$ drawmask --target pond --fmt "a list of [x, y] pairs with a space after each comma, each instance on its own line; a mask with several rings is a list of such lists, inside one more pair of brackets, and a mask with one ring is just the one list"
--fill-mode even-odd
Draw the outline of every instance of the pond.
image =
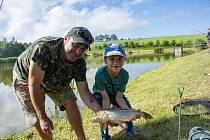
[[[25, 121], [17, 100], [14, 94], [14, 91], [12, 85], [12, 72], [13, 64], [0, 64], [0, 95], [1, 93], [0, 104], [1, 107], [0, 112], [0, 137], [2, 137], [8, 133], [18, 133], [22, 131], [25, 127]], [[137, 78], [142, 74], [154, 69], [162, 64], [167, 61], [170, 60], [174, 59], [174, 54], [166, 53], [168, 54], [162, 54], [156, 55], [158, 54], [150, 55], [132, 55], [128, 57], [124, 66], [125, 69], [129, 72], [130, 80], [133, 80]], [[94, 77], [96, 72], [98, 68], [104, 64], [102, 57], [103, 56], [99, 56], [97, 57], [88, 57], [87, 60], [87, 68], [88, 66], [87, 77], [90, 89], [91, 89], [94, 82]], [[55, 111], [55, 107], [51, 100], [48, 98], [46, 98], [46, 106], [47, 114], [49, 115], [53, 112]], [[77, 100], [80, 102], [77, 104], [82, 104], [80, 100]]]

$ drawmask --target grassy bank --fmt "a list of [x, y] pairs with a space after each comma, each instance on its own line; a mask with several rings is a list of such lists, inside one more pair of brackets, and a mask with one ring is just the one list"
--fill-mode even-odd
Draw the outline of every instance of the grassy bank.
[[17, 59], [17, 57], [8, 57], [6, 58], [0, 58], [0, 64], [5, 63], [14, 63]]
[[[182, 58], [178, 58], [172, 61], [166, 63], [160, 67], [147, 73], [143, 75], [138, 79], [134, 81], [129, 81], [126, 94], [135, 109], [139, 108], [147, 112], [151, 113], [154, 117], [154, 119], [148, 122], [143, 119], [136, 120], [134, 123], [137, 129], [144, 134], [145, 138], [149, 140], [177, 140], [178, 120], [178, 116], [172, 111], [173, 105], [179, 102], [179, 96], [177, 88], [180, 87], [184, 87], [183, 99], [210, 98], [210, 76], [206, 75], [206, 73], [210, 73], [210, 55], [206, 50], [201, 52], [190, 55]], [[186, 117], [182, 116], [181, 127], [181, 136], [182, 140], [186, 140], [188, 136], [190, 129], [194, 126], [199, 126], [204, 127], [210, 129], [210, 125], [205, 124], [210, 123], [209, 116]], [[55, 130], [53, 132], [56, 140], [75, 140], [76, 138], [74, 132], [65, 119], [59, 118], [61, 119], [54, 119]], [[89, 110], [85, 110], [82, 114], [85, 131], [88, 138], [88, 140], [100, 140], [99, 124], [92, 124], [90, 121], [90, 117], [94, 114]], [[33, 130], [29, 130], [24, 132], [19, 136], [13, 136], [11, 135], [3, 139], [13, 140], [34, 139], [38, 139], [37, 133]], [[111, 128], [112, 140], [120, 140], [127, 139], [124, 133], [118, 126], [117, 128]]]

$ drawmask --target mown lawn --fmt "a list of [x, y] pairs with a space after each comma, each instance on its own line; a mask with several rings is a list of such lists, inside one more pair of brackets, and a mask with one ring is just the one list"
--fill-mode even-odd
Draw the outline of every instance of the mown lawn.
[[[134, 108], [143, 110], [152, 114], [154, 119], [147, 122], [143, 119], [136, 120], [134, 123], [137, 130], [144, 134], [145, 139], [150, 140], [177, 140], [178, 126], [178, 116], [172, 110], [173, 106], [179, 102], [179, 94], [177, 89], [184, 87], [184, 90], [182, 99], [210, 98], [210, 76], [205, 73], [210, 73], [210, 55], [206, 49], [204, 51], [193, 54], [192, 55], [170, 61], [166, 63], [160, 67], [145, 74], [141, 76], [137, 80], [133, 81], [129, 81], [126, 94], [132, 104]], [[186, 140], [188, 136], [190, 129], [194, 126], [200, 126], [205, 128], [210, 129], [210, 125], [206, 124], [210, 122], [209, 115], [204, 116], [190, 117], [182, 116], [181, 121], [181, 139]], [[54, 119], [55, 130], [53, 131], [55, 140], [75, 140], [76, 138], [74, 132], [66, 120], [62, 118], [58, 119]], [[90, 122], [90, 117], [94, 114], [90, 110], [86, 110], [82, 112], [84, 127], [88, 140], [100, 140], [100, 133], [98, 124], [94, 124]], [[29, 130], [24, 132], [18, 136], [11, 135], [3, 139], [10, 140], [31, 140], [35, 140], [40, 138], [37, 137], [37, 133], [32, 130]], [[128, 139], [122, 130], [118, 126], [117, 128], [111, 128], [112, 140], [128, 140]]]

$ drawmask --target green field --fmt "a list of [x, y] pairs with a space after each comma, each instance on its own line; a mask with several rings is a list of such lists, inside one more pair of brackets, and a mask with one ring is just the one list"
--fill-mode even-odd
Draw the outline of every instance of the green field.
[[92, 45], [93, 47], [97, 45], [100, 45], [104, 43], [108, 44], [115, 43], [119, 43], [123, 44], [124, 42], [131, 41], [143, 43], [143, 42], [146, 43], [150, 41], [154, 41], [158, 40], [161, 41], [166, 40], [170, 41], [174, 40], [179, 41], [183, 40], [181, 41], [186, 41], [190, 40], [193, 41], [197, 39], [206, 39], [203, 34], [197, 34], [193, 35], [186, 35], [170, 36], [163, 36], [159, 37], [145, 38], [134, 39], [126, 40], [120, 40], [112, 41], [98, 42], [94, 42]]

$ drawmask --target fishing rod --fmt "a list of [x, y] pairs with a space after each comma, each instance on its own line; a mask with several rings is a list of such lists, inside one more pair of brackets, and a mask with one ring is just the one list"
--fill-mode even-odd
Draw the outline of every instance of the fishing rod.
[[181, 105], [182, 97], [184, 89], [184, 87], [180, 88], [178, 88], [179, 96], [179, 106], [180, 104], [179, 113], [179, 117], [178, 130], [178, 140], [181, 140]]
[[3, 3], [4, 0], [1, 1], [0, 10], [1, 10]]
[[198, 30], [194, 29], [193, 28], [184, 26], [184, 28], [186, 28], [199, 33], [205, 34], [207, 34]]

